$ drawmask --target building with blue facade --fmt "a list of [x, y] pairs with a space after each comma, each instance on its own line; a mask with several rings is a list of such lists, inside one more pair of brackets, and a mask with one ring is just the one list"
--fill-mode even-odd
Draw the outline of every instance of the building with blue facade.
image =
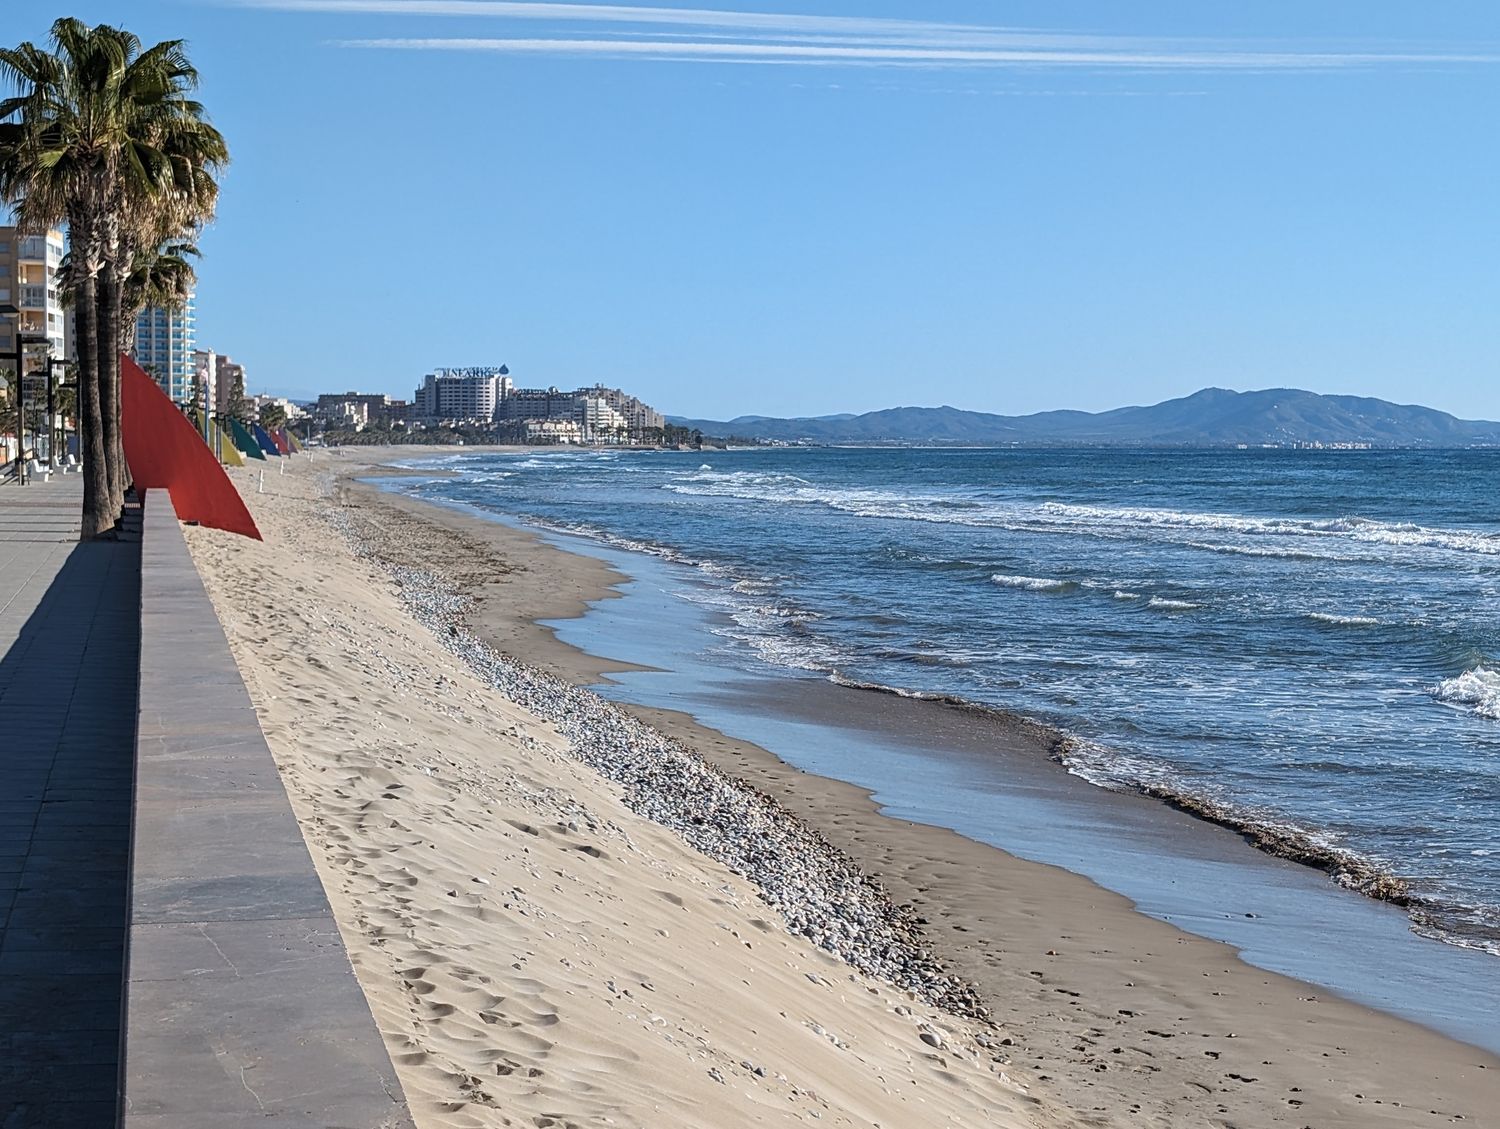
[[196, 333], [195, 300], [191, 295], [180, 310], [170, 310], [159, 307], [147, 307], [138, 317], [133, 357], [146, 372], [153, 376], [175, 403], [191, 404], [194, 399]]

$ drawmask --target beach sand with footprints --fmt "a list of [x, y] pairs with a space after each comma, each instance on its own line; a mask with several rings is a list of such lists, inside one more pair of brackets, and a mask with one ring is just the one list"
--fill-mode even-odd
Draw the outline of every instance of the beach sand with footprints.
[[[533, 620], [577, 613], [615, 579], [601, 563], [554, 550], [526, 533], [353, 485], [349, 476], [412, 450], [299, 458], [258, 495], [250, 472], [233, 472], [267, 538], [261, 545], [198, 528], [188, 534], [419, 1125], [1061, 1125], [1403, 1126], [1483, 1123], [1500, 1100], [1500, 1060], [1477, 1049], [1241, 963], [1231, 950], [1146, 917], [1087, 880], [932, 829], [880, 816], [862, 790], [795, 771], [763, 752], [664, 711], [623, 711], [575, 688], [611, 667], [559, 643]], [[653, 751], [652, 772], [704, 778], [698, 792], [652, 791], [621, 742]], [[780, 858], [798, 880], [766, 873]], [[869, 946], [859, 922], [886, 940]]]

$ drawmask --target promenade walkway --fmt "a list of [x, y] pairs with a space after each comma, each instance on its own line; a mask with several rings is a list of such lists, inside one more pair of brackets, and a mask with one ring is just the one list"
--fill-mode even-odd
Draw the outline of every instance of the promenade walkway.
[[411, 1129], [406, 1104], [245, 689], [166, 492], [150, 491], [144, 508], [130, 506], [121, 541], [78, 544], [81, 481], [67, 476], [27, 486], [0, 486], [0, 1129], [192, 1129], [274, 1125], [297, 1129]]
[[63, 476], [25, 486], [0, 485], [0, 1128], [109, 1127], [115, 1125], [138, 667], [140, 555], [138, 536], [119, 542], [78, 544], [81, 477]]

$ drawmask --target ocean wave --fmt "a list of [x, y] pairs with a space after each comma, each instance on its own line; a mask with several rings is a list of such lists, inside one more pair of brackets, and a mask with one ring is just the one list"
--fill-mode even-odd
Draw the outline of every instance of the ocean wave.
[[674, 482], [667, 484], [666, 488], [678, 493], [721, 494], [728, 496], [753, 496], [757, 492], [765, 492], [779, 489], [813, 486], [809, 480], [787, 473], [752, 471], [718, 472], [708, 464], [703, 464], [698, 470], [677, 476]]
[[1176, 612], [1197, 610], [1202, 608], [1203, 604], [1185, 600], [1162, 597], [1152, 597], [1147, 603], [1147, 607], [1155, 610]]
[[[1500, 535], [1478, 530], [1430, 528], [1411, 523], [1387, 522], [1355, 515], [1321, 519], [1285, 518], [1133, 507], [1103, 507], [1046, 502], [1041, 508], [1055, 517], [1086, 523], [1091, 521], [1170, 529], [1222, 531], [1259, 537], [1268, 536], [1316, 538], [1341, 538], [1361, 542], [1402, 547], [1421, 547], [1500, 556]], [[1281, 547], [1245, 546], [1205, 546], [1219, 551], [1239, 552], [1246, 555], [1285, 555], [1288, 551], [1308, 553], [1306, 548], [1291, 550]], [[1312, 556], [1326, 556], [1321, 550]]]
[[1453, 678], [1445, 679], [1432, 688], [1431, 693], [1436, 700], [1445, 704], [1464, 708], [1482, 717], [1500, 721], [1500, 671], [1481, 666], [1467, 671]]
[[1078, 586], [1076, 582], [1060, 579], [1033, 577], [1021, 575], [993, 574], [990, 579], [993, 584], [1002, 587], [1042, 593], [1063, 593], [1075, 590]]
[[1351, 561], [1357, 558], [1326, 552], [1316, 552], [1306, 549], [1210, 543], [1194, 541], [1186, 542], [1188, 547], [1221, 554], [1267, 559], [1279, 559], [1305, 561]]
[[1378, 626], [1381, 621], [1372, 617], [1352, 615], [1341, 615], [1332, 613], [1316, 612], [1309, 612], [1306, 617], [1312, 620], [1330, 625], [1355, 627]]
[[[1055, 502], [993, 500], [942, 493], [903, 493], [869, 488], [820, 486], [794, 475], [741, 471], [691, 474], [663, 486], [679, 494], [730, 497], [773, 504], [819, 505], [863, 517], [908, 520], [1035, 532], [1059, 532], [1109, 537], [1136, 537], [1175, 533], [1189, 546], [1222, 553], [1291, 559], [1352, 559], [1331, 549], [1340, 541], [1403, 549], [1416, 548], [1492, 556], [1500, 555], [1500, 533], [1472, 529], [1428, 527], [1408, 522], [1390, 522], [1354, 515], [1325, 518], [1274, 517], [1142, 507], [1114, 507]], [[1243, 544], [1201, 540], [1203, 532], [1242, 536], [1253, 539], [1282, 538], [1291, 544]]]

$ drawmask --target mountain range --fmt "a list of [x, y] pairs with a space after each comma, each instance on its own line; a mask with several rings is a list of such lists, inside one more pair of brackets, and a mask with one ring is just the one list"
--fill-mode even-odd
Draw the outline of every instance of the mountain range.
[[1192, 446], [1326, 444], [1368, 444], [1380, 447], [1459, 447], [1500, 445], [1500, 423], [1462, 419], [1434, 409], [1363, 397], [1318, 394], [1293, 388], [1243, 392], [1212, 388], [1150, 406], [1130, 406], [1097, 413], [1063, 410], [1013, 417], [944, 407], [900, 407], [866, 413], [797, 418], [742, 416], [724, 422], [670, 417], [669, 423], [696, 429], [709, 436], [823, 444], [1078, 445]]

